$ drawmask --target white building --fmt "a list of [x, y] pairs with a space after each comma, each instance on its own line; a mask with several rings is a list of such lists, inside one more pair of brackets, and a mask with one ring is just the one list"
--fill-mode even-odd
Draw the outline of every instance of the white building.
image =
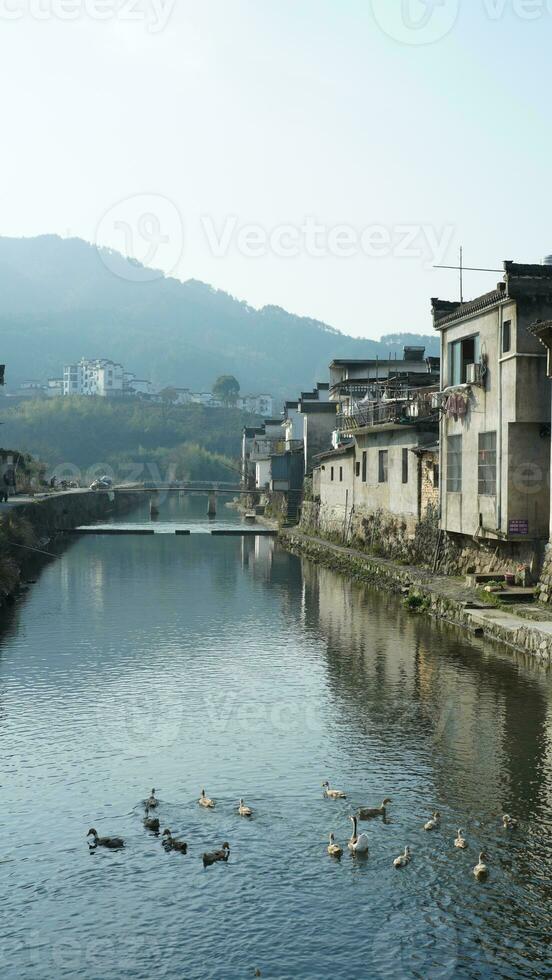
[[65, 365], [63, 379], [63, 395], [95, 396], [109, 398], [121, 398], [126, 395], [151, 394], [152, 387], [150, 382], [142, 379], [137, 379], [135, 375], [124, 370], [123, 365], [105, 358], [95, 359], [89, 359], [83, 358], [78, 364]]
[[49, 378], [47, 385], [47, 396], [50, 398], [54, 398], [58, 397], [63, 396], [64, 392], [64, 382], [63, 378]]
[[271, 417], [273, 413], [274, 400], [271, 395], [263, 394], [251, 395], [240, 396], [237, 401], [237, 407], [242, 410], [254, 414], [265, 417]]

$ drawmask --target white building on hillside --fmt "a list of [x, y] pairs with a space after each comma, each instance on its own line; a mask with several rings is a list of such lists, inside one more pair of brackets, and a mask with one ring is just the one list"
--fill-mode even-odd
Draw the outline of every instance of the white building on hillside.
[[95, 359], [82, 358], [78, 364], [65, 365], [63, 377], [63, 395], [95, 396], [109, 398], [121, 398], [127, 395], [148, 395], [152, 393], [152, 387], [149, 381], [137, 378], [134, 374], [125, 371], [123, 365], [105, 358]]
[[247, 395], [238, 397], [237, 407], [250, 413], [265, 417], [271, 417], [273, 413], [274, 401], [271, 395], [263, 394], [258, 395]]

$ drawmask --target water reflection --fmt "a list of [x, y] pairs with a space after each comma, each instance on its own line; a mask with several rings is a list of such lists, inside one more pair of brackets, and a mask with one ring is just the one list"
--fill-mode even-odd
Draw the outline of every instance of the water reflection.
[[[161, 538], [86, 538], [72, 542], [59, 562], [46, 565], [39, 584], [24, 596], [7, 619], [0, 646], [0, 745], [4, 802], [0, 890], [5, 922], [0, 943], [6, 978], [140, 977], [242, 978], [260, 966], [264, 977], [535, 977], [547, 975], [552, 857], [549, 830], [552, 815], [550, 674], [534, 664], [407, 613], [396, 598], [349, 583], [345, 578], [286, 554], [272, 539]], [[391, 795], [390, 822], [367, 825], [372, 850], [368, 862], [330, 862], [324, 852], [330, 830], [345, 844], [351, 808], [379, 803]], [[159, 789], [162, 820], [191, 843], [185, 863], [170, 860], [142, 829], [140, 801], [153, 784]], [[89, 826], [127, 838], [125, 853], [89, 856], [84, 835]], [[229, 866], [204, 873], [198, 855], [229, 838], [233, 846]], [[470, 874], [480, 847], [490, 855], [491, 878], [482, 888]], [[323, 801], [320, 784], [325, 777], [348, 790], [347, 801]], [[391, 861], [409, 843], [414, 859], [404, 874], [394, 872]], [[202, 786], [219, 801], [213, 813], [200, 813], [195, 801]], [[241, 794], [257, 809], [253, 822], [236, 819], [235, 806]], [[420, 828], [435, 807], [443, 814], [442, 829], [427, 835]], [[521, 820], [518, 833], [504, 834], [499, 819], [506, 809]], [[471, 846], [467, 853], [455, 852], [451, 842], [461, 825]]]

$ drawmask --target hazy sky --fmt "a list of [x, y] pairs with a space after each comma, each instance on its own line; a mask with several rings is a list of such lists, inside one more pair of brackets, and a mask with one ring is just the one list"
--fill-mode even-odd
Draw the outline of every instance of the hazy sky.
[[[538, 262], [552, 249], [549, 56], [552, 33], [552, 0], [197, 0], [0, 0], [0, 62], [2, 75], [1, 234], [19, 237], [51, 232], [109, 243], [180, 277], [202, 279], [258, 306], [271, 303], [324, 320], [349, 333], [374, 337], [396, 330], [430, 331], [429, 298], [457, 298], [456, 274], [431, 269], [434, 259], [455, 264], [459, 245], [464, 244], [466, 264], [500, 268], [504, 258]], [[493, 288], [497, 274], [466, 276], [467, 296]]]

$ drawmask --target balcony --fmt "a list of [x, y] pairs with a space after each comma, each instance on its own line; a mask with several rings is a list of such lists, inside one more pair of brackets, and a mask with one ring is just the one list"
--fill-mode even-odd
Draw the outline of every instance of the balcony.
[[388, 424], [412, 425], [422, 421], [437, 421], [439, 417], [440, 392], [436, 385], [429, 388], [418, 388], [396, 393], [395, 397], [356, 403], [352, 403], [349, 411], [337, 415], [337, 429], [342, 435], [347, 436], [362, 428]]

